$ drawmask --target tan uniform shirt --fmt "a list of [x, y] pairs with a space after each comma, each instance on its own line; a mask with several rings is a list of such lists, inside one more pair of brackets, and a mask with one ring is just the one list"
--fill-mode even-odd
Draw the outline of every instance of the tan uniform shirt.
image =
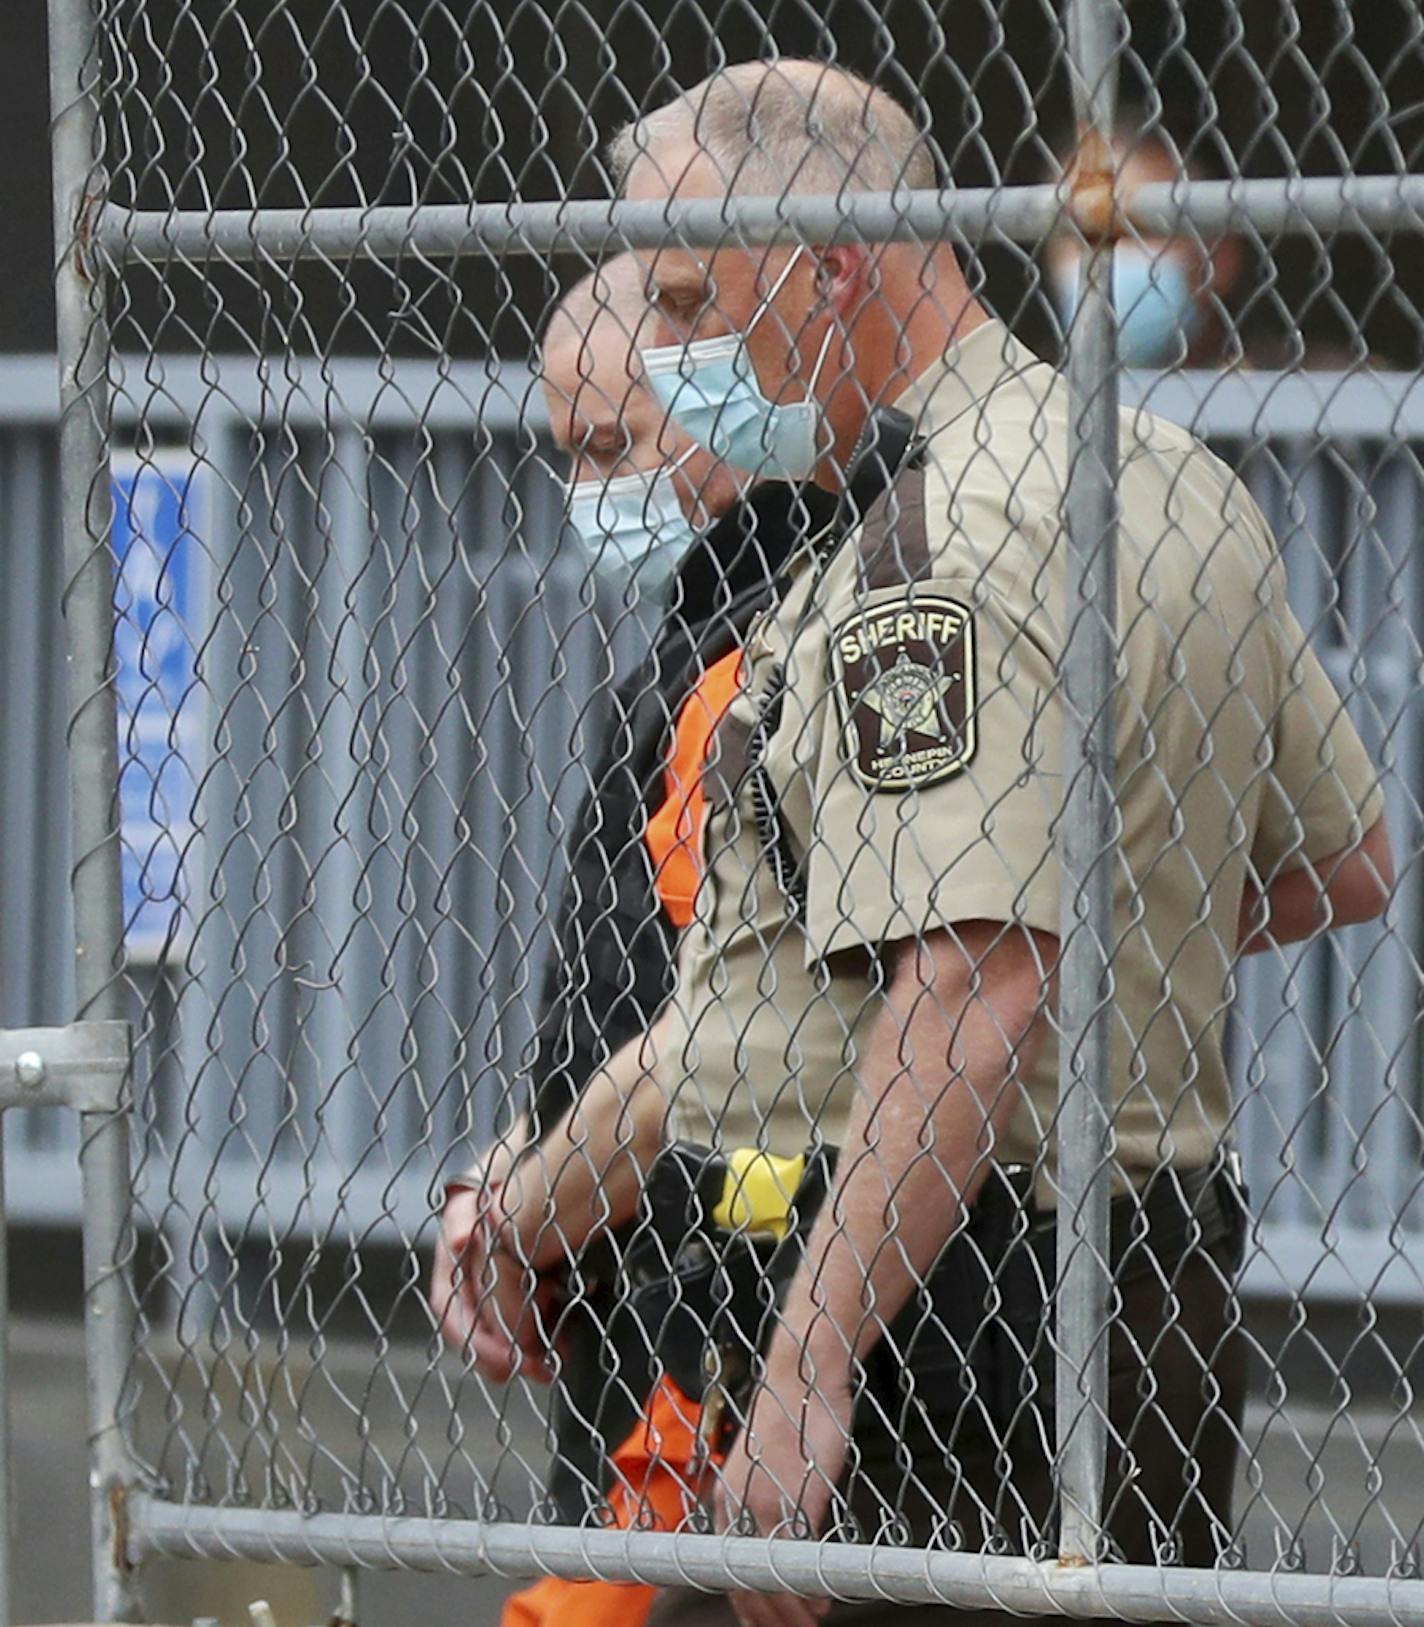
[[[704, 882], [681, 948], [665, 1084], [672, 1098], [671, 1129], [680, 1136], [788, 1153], [843, 1138], [862, 1050], [879, 1005], [874, 974], [883, 945], [975, 917], [1059, 931], [1060, 876], [1054, 841], [1061, 800], [1061, 706], [1054, 669], [1065, 639], [1063, 504], [1069, 423], [1066, 382], [993, 322], [974, 331], [898, 405], [918, 414], [928, 453], [921, 468], [905, 470], [858, 531], [827, 553], [806, 549], [787, 594], [750, 632], [746, 688], [718, 729], [709, 770]], [[1117, 626], [1124, 677], [1117, 707], [1118, 794], [1123, 824], [1117, 891], [1114, 1122], [1121, 1172], [1138, 1181], [1164, 1162], [1187, 1168], [1208, 1162], [1229, 1121], [1230, 1093], [1221, 1044], [1247, 866], [1261, 883], [1355, 841], [1382, 811], [1373, 767], [1287, 604], [1284, 574], [1268, 527], [1233, 473], [1184, 430], [1136, 410], [1122, 414]], [[805, 926], [790, 923], [744, 769], [761, 705], [779, 665], [785, 672], [784, 701], [764, 758], [790, 848], [802, 859], [807, 895]], [[1000, 1160], [1031, 1163], [1046, 1153], [1056, 1098], [1057, 1043], [1042, 1049]]]

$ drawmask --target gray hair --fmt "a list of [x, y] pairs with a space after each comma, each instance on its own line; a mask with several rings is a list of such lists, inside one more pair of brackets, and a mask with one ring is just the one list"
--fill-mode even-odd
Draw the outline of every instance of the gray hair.
[[886, 92], [846, 70], [815, 61], [788, 59], [773, 63], [747, 62], [720, 70], [667, 105], [619, 129], [608, 145], [607, 162], [621, 191], [633, 166], [646, 155], [652, 162], [673, 143], [690, 141], [712, 160], [730, 192], [777, 194], [787, 191], [827, 193], [935, 187], [938, 169], [930, 141], [905, 108]]
[[610, 323], [624, 340], [632, 360], [647, 307], [638, 260], [626, 252], [582, 275], [560, 295], [547, 316], [539, 341], [541, 357], [554, 347], [577, 343], [580, 373], [592, 366], [591, 347], [596, 338], [602, 343], [611, 337]]

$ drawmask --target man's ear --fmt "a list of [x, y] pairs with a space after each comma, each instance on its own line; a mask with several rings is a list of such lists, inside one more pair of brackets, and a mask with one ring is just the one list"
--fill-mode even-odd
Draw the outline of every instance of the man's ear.
[[862, 301], [869, 263], [869, 248], [864, 243], [848, 243], [829, 246], [817, 251], [816, 290], [844, 321], [850, 318]]

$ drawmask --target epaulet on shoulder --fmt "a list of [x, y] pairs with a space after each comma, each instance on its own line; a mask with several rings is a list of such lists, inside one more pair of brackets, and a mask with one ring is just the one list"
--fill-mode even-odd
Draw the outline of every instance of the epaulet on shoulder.
[[926, 469], [922, 455], [907, 462], [866, 513], [856, 540], [858, 586], [865, 591], [907, 584], [927, 578], [931, 573], [931, 559], [926, 518]]
[[[917, 436], [915, 419], [897, 407], [882, 407], [870, 415], [848, 474], [845, 498], [847, 524], [841, 535], [855, 529], [859, 584], [862, 589], [894, 585], [927, 573], [929, 561], [924, 519], [924, 484], [925, 442]], [[903, 564], [915, 566], [908, 576], [900, 561], [900, 520], [907, 506], [915, 515], [905, 536], [910, 550]]]

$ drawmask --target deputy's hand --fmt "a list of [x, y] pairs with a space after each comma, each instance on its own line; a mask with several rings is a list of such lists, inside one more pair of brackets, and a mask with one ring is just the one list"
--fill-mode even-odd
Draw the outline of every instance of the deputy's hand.
[[[727, 1530], [746, 1523], [762, 1534], [781, 1537], [819, 1534], [848, 1455], [853, 1407], [848, 1365], [822, 1363], [811, 1376], [794, 1357], [779, 1361], [774, 1347], [764, 1382], [754, 1395], [747, 1427], [735, 1441], [722, 1468], [716, 1497], [718, 1529]], [[826, 1600], [807, 1600], [791, 1595], [742, 1592], [731, 1595], [732, 1606], [744, 1627], [813, 1627], [830, 1606]]]

